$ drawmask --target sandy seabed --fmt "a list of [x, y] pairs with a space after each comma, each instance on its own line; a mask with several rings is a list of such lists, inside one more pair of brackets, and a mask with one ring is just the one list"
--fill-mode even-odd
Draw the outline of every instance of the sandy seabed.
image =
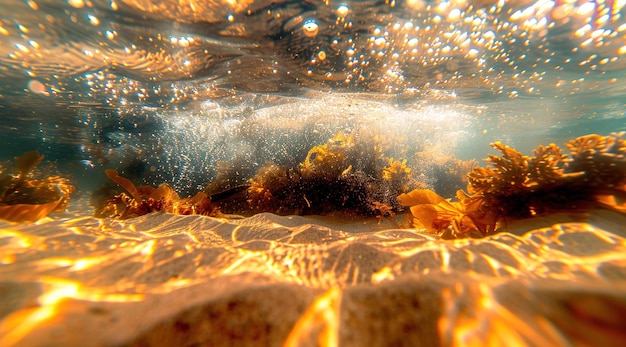
[[605, 209], [582, 212], [564, 213], [507, 224], [506, 231], [484, 239], [445, 241], [419, 231], [395, 229], [390, 221], [346, 221], [265, 214], [243, 219], [218, 219], [199, 216], [152, 214], [124, 221], [90, 218], [47, 219], [31, 225], [0, 223], [0, 346], [314, 346], [446, 346], [457, 345], [500, 346], [618, 346], [626, 342], [626, 216]]

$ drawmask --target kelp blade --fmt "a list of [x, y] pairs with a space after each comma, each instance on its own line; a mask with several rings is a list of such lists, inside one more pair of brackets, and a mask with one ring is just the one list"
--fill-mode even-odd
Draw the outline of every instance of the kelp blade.
[[56, 210], [59, 205], [63, 202], [63, 198], [59, 199], [59, 200], [43, 204], [17, 204], [0, 206], [0, 219], [2, 219], [13, 222], [33, 222], [45, 217], [50, 213]]

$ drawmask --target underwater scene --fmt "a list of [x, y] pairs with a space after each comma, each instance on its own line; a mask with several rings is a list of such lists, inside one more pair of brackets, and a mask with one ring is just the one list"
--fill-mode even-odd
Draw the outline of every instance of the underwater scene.
[[607, 0], [473, 0], [303, 0], [0, 0], [0, 346], [623, 346], [626, 339], [626, 0]]

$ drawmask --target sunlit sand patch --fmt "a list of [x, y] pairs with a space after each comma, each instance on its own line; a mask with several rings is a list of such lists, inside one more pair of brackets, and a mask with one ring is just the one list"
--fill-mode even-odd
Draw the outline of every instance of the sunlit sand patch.
[[324, 346], [333, 347], [338, 346], [339, 310], [341, 295], [341, 291], [336, 288], [334, 288], [317, 297], [307, 310], [296, 323], [290, 333], [285, 342], [284, 346], [289, 347], [303, 346], [312, 341], [316, 341], [318, 346]]
[[[626, 303], [621, 291], [611, 289], [626, 285], [626, 256], [621, 214], [605, 210], [561, 214], [509, 223], [509, 231], [482, 239], [440, 240], [418, 231], [385, 229], [375, 222], [368, 226], [357, 221], [343, 225], [316, 217], [283, 217], [267, 214], [236, 220], [157, 213], [123, 221], [90, 219], [51, 220], [41, 225], [3, 225], [1, 253], [13, 254], [12, 261], [4, 261], [0, 278], [5, 296], [1, 332], [3, 344], [37, 344], [52, 331], [62, 331], [53, 338], [62, 345], [89, 336], [107, 345], [122, 343], [157, 343], [161, 338], [176, 344], [191, 340], [202, 343], [228, 344], [258, 338], [268, 342], [287, 342], [295, 345], [310, 337], [327, 346], [364, 342], [366, 336], [380, 342], [394, 341], [403, 323], [414, 328], [403, 333], [408, 340], [458, 344], [473, 343], [497, 344], [505, 335], [522, 345], [541, 343], [561, 344], [565, 341], [586, 341], [602, 331], [607, 341], [621, 336], [614, 326], [592, 326], [593, 332], [580, 335], [563, 326], [563, 319], [573, 325], [578, 316], [562, 317], [560, 299], [545, 300], [536, 294], [552, 288], [567, 287], [572, 299], [584, 297], [606, 306], [610, 302]], [[236, 326], [223, 327], [233, 315], [248, 323], [263, 324], [265, 331], [245, 330], [234, 336], [224, 332], [237, 330]], [[510, 289], [526, 298], [528, 305], [519, 306], [508, 301]], [[374, 339], [383, 322], [392, 333]], [[599, 282], [607, 285], [600, 297], [594, 297]], [[114, 338], [104, 334], [120, 328]], [[201, 331], [205, 328], [215, 332], [211, 337]], [[537, 303], [555, 308], [534, 308]], [[605, 313], [585, 310], [591, 316]], [[372, 316], [375, 310], [387, 319]], [[415, 300], [415, 308], [405, 306]]]

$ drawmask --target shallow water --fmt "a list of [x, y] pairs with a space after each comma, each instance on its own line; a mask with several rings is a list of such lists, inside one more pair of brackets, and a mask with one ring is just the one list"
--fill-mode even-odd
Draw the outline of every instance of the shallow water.
[[[94, 218], [90, 195], [108, 182], [104, 169], [115, 168], [138, 185], [168, 183], [184, 197], [229, 174], [225, 187], [246, 184], [264, 164], [299, 165], [312, 147], [326, 143], [338, 132], [360, 134], [367, 141], [379, 141], [384, 157], [406, 159], [417, 181], [442, 190], [433, 169], [422, 158], [482, 159], [494, 151], [488, 145], [498, 140], [528, 154], [540, 144], [563, 144], [576, 136], [626, 131], [624, 118], [626, 86], [626, 25], [624, 2], [501, 1], [496, 3], [453, 1], [262, 1], [236, 2], [3, 0], [0, 24], [0, 162], [6, 169], [19, 154], [36, 149], [46, 157], [38, 173], [68, 177], [76, 188], [67, 210], [31, 224], [0, 222], [0, 319], [0, 345], [121, 345], [267, 344], [384, 345], [493, 345], [514, 341], [522, 345], [616, 345], [624, 339], [626, 269], [624, 215], [606, 210], [572, 211], [507, 224], [499, 234], [478, 240], [443, 241], [421, 229], [406, 229], [403, 214], [394, 219], [282, 216], [265, 213], [242, 219], [151, 214], [124, 221]], [[462, 187], [444, 187], [446, 194]]]

